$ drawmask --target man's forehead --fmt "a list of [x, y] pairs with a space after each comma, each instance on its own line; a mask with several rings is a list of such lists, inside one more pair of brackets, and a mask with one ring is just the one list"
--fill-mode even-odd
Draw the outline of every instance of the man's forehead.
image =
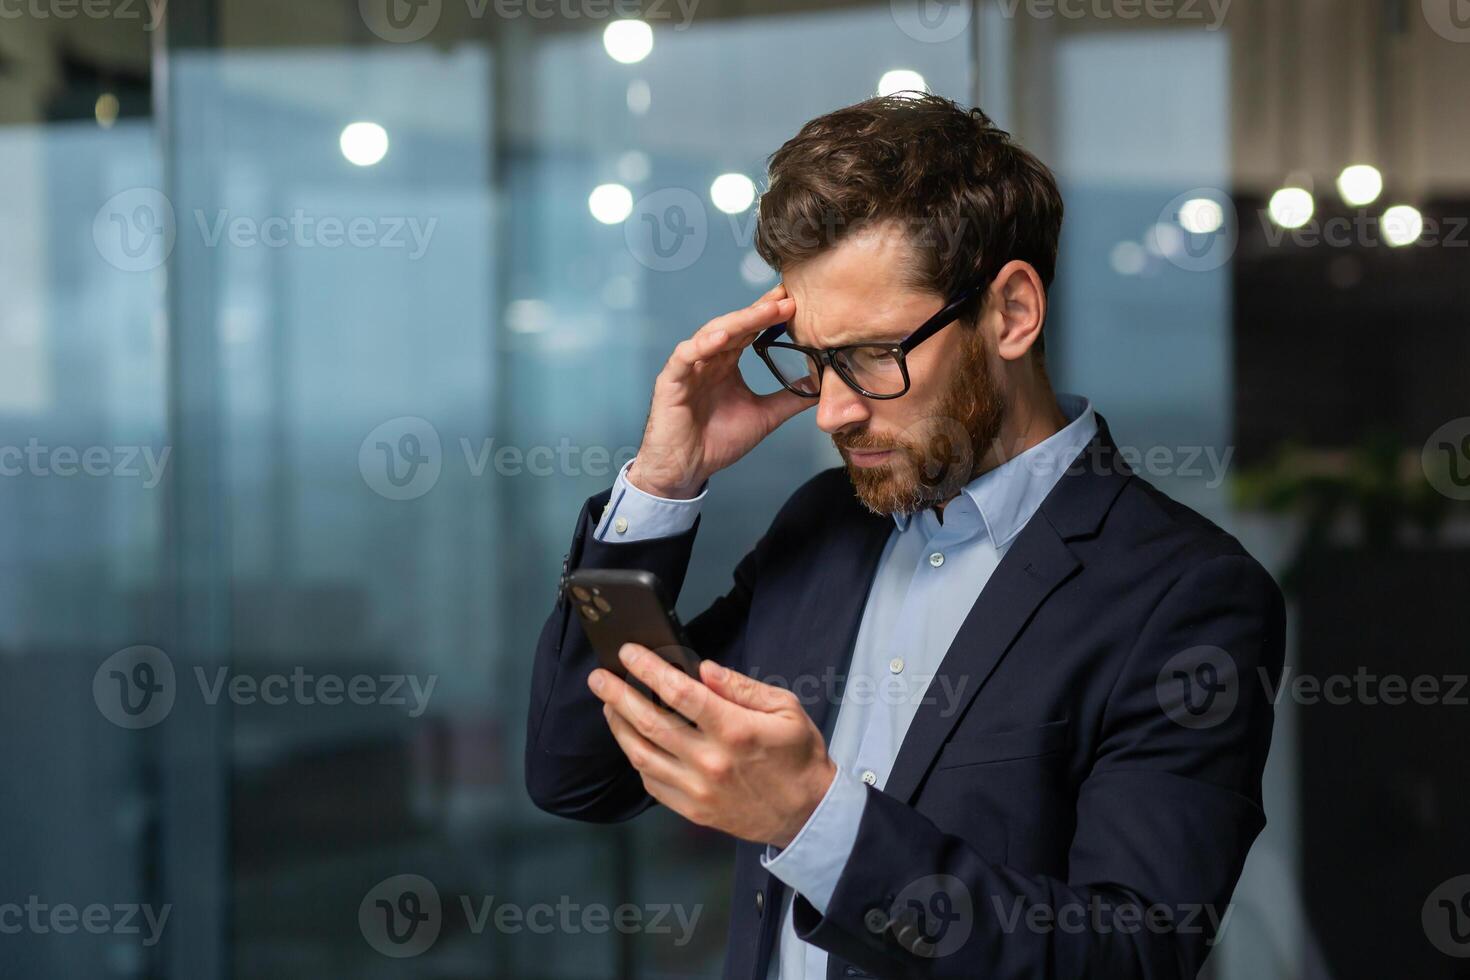
[[808, 346], [839, 346], [852, 343], [901, 340], [914, 330], [939, 302], [938, 298], [908, 286], [894, 285], [885, 289], [789, 288], [796, 303], [795, 315], [787, 325], [786, 334], [796, 342]]

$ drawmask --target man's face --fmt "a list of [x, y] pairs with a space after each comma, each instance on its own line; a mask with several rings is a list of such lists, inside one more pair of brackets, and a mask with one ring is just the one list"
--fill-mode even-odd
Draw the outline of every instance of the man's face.
[[[853, 390], [832, 369], [825, 370], [817, 410], [817, 425], [832, 436], [861, 502], [874, 514], [912, 513], [952, 498], [970, 479], [980, 457], [998, 434], [1005, 411], [979, 328], [955, 322], [911, 351], [906, 358], [911, 383], [908, 392], [895, 399], [869, 399]], [[835, 247], [786, 271], [783, 280], [797, 307], [788, 332], [797, 344], [825, 347], [864, 342], [896, 342], [905, 338], [942, 307], [946, 298], [906, 284], [904, 274], [913, 260], [906, 240], [888, 227], [850, 236]]]

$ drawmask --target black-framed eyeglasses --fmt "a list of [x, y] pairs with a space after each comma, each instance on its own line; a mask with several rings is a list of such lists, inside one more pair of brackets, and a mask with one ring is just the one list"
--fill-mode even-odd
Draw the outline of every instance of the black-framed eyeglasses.
[[957, 319], [961, 310], [984, 286], [976, 285], [962, 291], [902, 341], [897, 343], [860, 343], [827, 348], [817, 348], [774, 339], [786, 331], [789, 323], [783, 322], [765, 329], [751, 345], [785, 389], [804, 397], [819, 398], [825, 365], [830, 364], [847, 385], [865, 397], [876, 399], [891, 399], [905, 394], [911, 385], [905, 356], [917, 346]]

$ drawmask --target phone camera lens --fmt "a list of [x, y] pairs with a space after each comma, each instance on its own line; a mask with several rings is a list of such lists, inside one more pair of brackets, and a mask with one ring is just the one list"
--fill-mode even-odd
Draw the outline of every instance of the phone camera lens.
[[611, 607], [609, 602], [599, 594], [592, 600], [598, 609], [605, 613], [610, 611]]
[[590, 621], [596, 621], [601, 617], [597, 610], [588, 605], [584, 605], [580, 607], [583, 616]]
[[581, 586], [574, 586], [572, 589], [573, 594], [579, 601], [584, 602], [589, 601], [591, 597], [587, 590]]

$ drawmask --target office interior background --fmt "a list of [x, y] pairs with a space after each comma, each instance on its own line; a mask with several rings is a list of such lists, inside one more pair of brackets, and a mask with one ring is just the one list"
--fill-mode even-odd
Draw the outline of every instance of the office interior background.
[[[1235, 533], [1288, 590], [1290, 648], [1265, 789], [1269, 825], [1252, 852], [1207, 973], [1220, 978], [1470, 977], [1470, 819], [1465, 601], [1470, 585], [1470, 15], [1457, 0], [891, 0], [645, 0], [0, 0], [0, 906], [0, 976], [104, 978], [661, 978], [718, 976], [729, 907], [729, 842], [658, 809], [625, 826], [587, 826], [540, 814], [524, 794], [521, 762], [530, 662], [580, 507], [637, 448], [653, 380], [673, 345], [714, 315], [750, 302], [775, 281], [751, 246], [765, 159], [808, 118], [882, 91], [923, 88], [981, 107], [1057, 172], [1068, 210], [1047, 335], [1055, 387], [1091, 397], [1142, 476]], [[680, 612], [689, 619], [711, 601], [792, 488], [841, 458], [805, 413], [713, 481]], [[439, 902], [431, 944], [395, 949], [363, 913], [403, 874], [431, 883]], [[637, 929], [569, 911], [629, 906]], [[143, 711], [123, 681], [159, 692]], [[747, 351], [751, 385], [774, 389]], [[1412, 695], [1384, 696], [1396, 676]]]

